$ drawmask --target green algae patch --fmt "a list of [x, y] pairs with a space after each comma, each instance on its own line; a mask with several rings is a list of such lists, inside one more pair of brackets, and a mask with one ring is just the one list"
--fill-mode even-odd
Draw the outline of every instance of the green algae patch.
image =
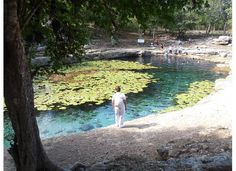
[[45, 76], [36, 77], [34, 81], [35, 99], [35, 107], [40, 111], [56, 109], [59, 110], [63, 110], [71, 106], [76, 106], [84, 104], [99, 105], [111, 99], [114, 89], [116, 85], [120, 85], [122, 87], [122, 91], [126, 94], [131, 93], [137, 93], [142, 92], [144, 88], [148, 86], [149, 83], [156, 81], [151, 74], [145, 73], [139, 71], [143, 71], [158, 68], [151, 66], [147, 65], [143, 65], [135, 62], [121, 61], [111, 60], [113, 61], [89, 61], [74, 65], [68, 68], [64, 68], [60, 70], [61, 75], [55, 74], [51, 75], [46, 78]]
[[190, 85], [186, 93], [181, 93], [176, 95], [174, 101], [175, 101], [175, 105], [161, 111], [161, 113], [163, 113], [180, 110], [187, 107], [191, 107], [192, 106], [198, 102], [203, 98], [213, 92], [214, 88], [214, 82], [213, 82], [206, 80], [204, 81], [200, 81], [192, 83]]

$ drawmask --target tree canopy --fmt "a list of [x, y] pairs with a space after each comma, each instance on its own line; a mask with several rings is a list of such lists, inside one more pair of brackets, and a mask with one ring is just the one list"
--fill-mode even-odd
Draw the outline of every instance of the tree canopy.
[[26, 1], [19, 1], [18, 10], [18, 15], [23, 37], [25, 42], [26, 51], [29, 57], [35, 53], [30, 53], [35, 48], [35, 44], [41, 43], [46, 44], [46, 55], [50, 57], [53, 70], [63, 65], [65, 60], [70, 56], [80, 59], [84, 51], [83, 46], [89, 43], [90, 36], [88, 28], [97, 27], [104, 29], [110, 35], [115, 37], [116, 32], [121, 29], [125, 28], [133, 22], [142, 30], [151, 30], [157, 28], [164, 28], [182, 35], [188, 30], [195, 29], [205, 29], [207, 33], [213, 29], [226, 29], [231, 27], [232, 17], [231, 0], [200, 0], [196, 1], [180, 0], [173, 1], [169, 0], [151, 0], [147, 1], [141, 0], [128, 0], [112, 1], [106, 0], [100, 1], [96, 0], [92, 1], [80, 0], [81, 1], [67, 0], [51, 0], [47, 1], [35, 0], [30, 0]]
[[[174, 21], [180, 22], [178, 24], [182, 25], [182, 21], [183, 17], [178, 12], [187, 7], [188, 7], [188, 11], [201, 8], [208, 1], [204, 0], [193, 1], [183, 0], [170, 1], [172, 0], [151, 0], [147, 1], [141, 0], [118, 0], [113, 1], [105, 0], [101, 1], [97, 0], [91, 1], [82, 0], [78, 1], [70, 0], [51, 0], [47, 1], [35, 0], [30, 0], [28, 1], [19, 1], [18, 10], [18, 15], [23, 37], [25, 41], [26, 53], [31, 50], [35, 43], [41, 43], [46, 44], [46, 55], [50, 56], [51, 62], [55, 68], [62, 66], [64, 61], [70, 56], [80, 59], [83, 52], [83, 45], [89, 42], [89, 35], [88, 28], [92, 26], [104, 29], [112, 36], [120, 29], [125, 27], [133, 20], [137, 21], [141, 29], [146, 29], [149, 27], [153, 27], [150, 21], [161, 25], [159, 26], [166, 26], [170, 28], [175, 25]], [[176, 21], [176, 16], [181, 17]]]

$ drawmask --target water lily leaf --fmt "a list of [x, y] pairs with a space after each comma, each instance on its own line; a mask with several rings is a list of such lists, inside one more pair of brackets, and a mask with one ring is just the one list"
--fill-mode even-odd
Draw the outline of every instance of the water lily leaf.
[[148, 86], [149, 83], [154, 82], [153, 75], [143, 72], [144, 70], [157, 69], [153, 66], [145, 65], [134, 62], [111, 60], [113, 61], [89, 61], [74, 65], [68, 68], [64, 68], [59, 71], [63, 73], [63, 75], [58, 75], [54, 74], [48, 77], [48, 81], [46, 76], [41, 77], [37, 77], [34, 79], [35, 95], [35, 107], [39, 110], [49, 110], [55, 108], [62, 110], [69, 106], [74, 106], [83, 104], [88, 103], [93, 103], [99, 105], [111, 99], [114, 89], [115, 85], [121, 85], [123, 93], [137, 93], [142, 92], [144, 88]]
[[194, 82], [190, 84], [188, 89], [186, 93], [181, 93], [176, 95], [175, 98], [175, 103], [176, 105], [163, 110], [162, 113], [167, 112], [178, 110], [188, 107], [192, 106], [195, 104], [204, 97], [210, 94], [214, 89], [214, 82], [213, 82], [206, 80], [204, 81], [200, 81]]

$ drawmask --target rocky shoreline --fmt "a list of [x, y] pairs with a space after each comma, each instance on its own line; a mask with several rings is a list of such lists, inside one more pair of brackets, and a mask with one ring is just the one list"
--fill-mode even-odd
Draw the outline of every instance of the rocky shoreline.
[[[89, 45], [85, 47], [85, 52], [84, 59], [111, 59], [127, 57], [147, 56], [165, 55], [182, 57], [198, 59], [204, 60], [212, 62], [217, 62], [224, 63], [228, 64], [232, 56], [232, 44], [224, 45], [214, 45], [214, 37], [210, 37], [206, 38], [197, 39], [192, 42], [185, 41], [168, 40], [162, 41], [165, 43], [165, 47], [161, 48], [159, 46], [147, 45], [130, 45], [126, 42], [123, 46], [111, 47], [102, 47]], [[37, 51], [36, 55], [32, 60], [32, 64], [38, 66], [42, 66], [49, 65], [50, 58], [43, 55], [45, 47], [39, 47]], [[66, 63], [75, 63], [77, 60], [72, 57], [68, 57]]]

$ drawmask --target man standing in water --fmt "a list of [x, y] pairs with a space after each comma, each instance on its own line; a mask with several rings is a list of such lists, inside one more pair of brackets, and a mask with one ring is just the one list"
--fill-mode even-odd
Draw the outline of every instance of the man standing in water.
[[116, 93], [112, 96], [112, 106], [114, 110], [115, 114], [115, 118], [116, 124], [119, 128], [122, 128], [124, 125], [123, 120], [123, 116], [127, 108], [127, 104], [126, 97], [123, 93], [120, 92], [121, 90], [120, 86], [117, 86], [115, 89]]

